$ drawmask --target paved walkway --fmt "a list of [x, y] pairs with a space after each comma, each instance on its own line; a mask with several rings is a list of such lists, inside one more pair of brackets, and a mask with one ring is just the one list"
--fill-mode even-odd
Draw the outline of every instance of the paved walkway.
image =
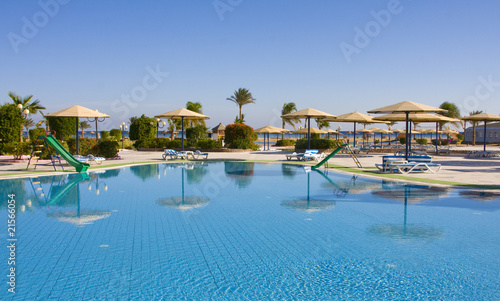
[[[490, 158], [468, 158], [463, 155], [442, 155], [444, 156], [433, 156], [433, 162], [442, 164], [442, 168], [439, 172], [434, 174], [428, 173], [412, 173], [408, 175], [398, 175], [399, 179], [415, 180], [422, 179], [427, 179], [445, 182], [453, 182], [472, 185], [491, 185], [500, 190], [500, 158], [496, 157]], [[209, 160], [239, 160], [262, 161], [278, 161], [287, 162], [284, 155], [291, 152], [279, 151], [258, 151], [256, 152], [210, 152], [209, 156]], [[108, 160], [99, 165], [91, 163], [93, 171], [96, 168], [111, 168], [124, 165], [150, 162], [155, 163], [165, 162], [161, 157], [162, 152], [142, 152], [127, 150], [123, 150], [118, 154], [123, 158], [119, 160]], [[38, 175], [42, 172], [53, 172], [52, 165], [42, 165], [38, 167], [36, 171], [32, 169], [25, 171], [27, 162], [6, 162], [6, 156], [0, 159], [0, 178], [23, 177], [35, 174]], [[376, 163], [382, 163], [382, 156], [388, 154], [362, 154], [358, 158], [364, 168], [362, 170], [366, 172], [370, 176], [383, 176], [374, 169]], [[351, 168], [359, 170], [351, 157], [345, 154], [338, 154], [329, 160], [330, 166], [335, 165], [345, 167], [337, 170], [347, 172], [352, 172]], [[482, 147], [464, 147], [464, 149], [471, 150], [482, 150]], [[500, 150], [498, 146], [494, 147], [488, 147], [488, 150]]]

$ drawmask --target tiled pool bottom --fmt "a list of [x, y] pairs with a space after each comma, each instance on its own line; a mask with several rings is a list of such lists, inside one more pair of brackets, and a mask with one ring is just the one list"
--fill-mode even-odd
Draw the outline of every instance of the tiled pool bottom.
[[[290, 165], [221, 162], [210, 164], [180, 165], [147, 165], [76, 176], [0, 181], [1, 192], [16, 194], [17, 213], [16, 294], [8, 293], [5, 280], [0, 291], [0, 300], [38, 300], [43, 299], [82, 300], [122, 299], [165, 300], [285, 300], [361, 300], [500, 300], [499, 286], [500, 256], [499, 200], [497, 195], [393, 183], [332, 173], [305, 172], [302, 167]], [[0, 213], [0, 224], [7, 225], [7, 204], [3, 201]], [[5, 274], [8, 268], [6, 248], [2, 246], [0, 260]], [[7, 226], [1, 232], [1, 241], [7, 246]]]

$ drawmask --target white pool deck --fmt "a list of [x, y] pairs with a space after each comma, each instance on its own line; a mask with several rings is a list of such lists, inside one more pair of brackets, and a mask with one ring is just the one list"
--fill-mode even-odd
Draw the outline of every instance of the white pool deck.
[[[437, 173], [413, 173], [406, 175], [399, 175], [397, 179], [406, 179], [410, 181], [421, 179], [461, 183], [467, 185], [491, 185], [500, 190], [500, 157], [480, 158], [469, 158], [462, 154], [452, 154], [450, 155], [433, 155], [433, 162], [442, 164], [442, 169]], [[114, 168], [118, 165], [125, 165], [143, 163], [163, 163], [162, 152], [123, 150], [119, 151], [120, 160], [108, 160], [99, 165], [92, 163], [90, 171], [94, 171], [98, 168]], [[273, 151], [239, 152], [209, 152], [208, 161], [215, 160], [275, 161], [287, 162], [285, 155], [291, 153], [280, 150]], [[26, 168], [27, 162], [12, 162], [12, 158], [3, 156], [0, 160], [0, 179], [31, 176], [53, 171], [52, 165], [41, 165], [35, 170], [31, 167], [27, 172]], [[359, 160], [362, 166], [373, 172], [368, 175], [377, 177], [377, 173], [374, 169], [376, 163], [382, 163], [382, 155], [392, 155], [392, 153], [370, 153], [359, 155]], [[347, 167], [358, 168], [350, 156], [346, 154], [337, 154], [329, 160], [330, 170], [332, 170], [332, 165]], [[460, 147], [461, 150], [483, 150], [482, 146]], [[494, 151], [500, 151], [500, 146], [487, 146], [487, 150]], [[69, 165], [65, 164], [68, 170], [72, 169]], [[56, 172], [61, 172], [60, 165]], [[344, 170], [340, 167], [339, 171]], [[351, 172], [347, 170], [342, 172]]]

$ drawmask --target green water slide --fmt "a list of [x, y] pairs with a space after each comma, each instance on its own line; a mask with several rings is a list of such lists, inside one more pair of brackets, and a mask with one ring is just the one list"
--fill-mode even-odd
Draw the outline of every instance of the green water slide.
[[71, 165], [75, 168], [77, 172], [85, 172], [89, 168], [90, 164], [81, 162], [77, 160], [51, 135], [47, 135], [45, 139], [48, 144], [63, 158]]
[[348, 145], [346, 144], [342, 144], [330, 154], [316, 165], [312, 167], [312, 169], [316, 169], [320, 167], [328, 161], [329, 159], [335, 155], [346, 146]]

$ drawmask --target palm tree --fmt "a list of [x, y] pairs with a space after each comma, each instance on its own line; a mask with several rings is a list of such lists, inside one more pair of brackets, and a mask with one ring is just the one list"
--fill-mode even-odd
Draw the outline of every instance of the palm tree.
[[171, 140], [174, 140], [176, 137], [176, 131], [178, 131], [181, 126], [181, 120], [177, 119], [168, 119], [168, 125], [169, 123], [168, 129], [170, 133], [171, 136]]
[[[33, 95], [28, 96], [23, 98], [20, 96], [12, 92], [7, 93], [11, 99], [12, 99], [13, 103], [21, 109], [24, 110], [28, 110], [28, 116], [38, 113], [38, 111], [46, 109], [45, 107], [40, 104], [39, 100], [37, 100], [31, 101]], [[23, 127], [21, 127], [20, 132], [20, 142], [22, 142], [22, 131]], [[26, 116], [23, 118], [25, 119], [28, 117]]]
[[326, 128], [330, 127], [330, 123], [327, 121], [325, 121], [321, 118], [315, 118], [316, 124], [317, 122], [318, 129]]
[[84, 133], [85, 129], [91, 128], [90, 124], [86, 121], [83, 121], [79, 122], [79, 128], [80, 128], [82, 132], [82, 137], [81, 135], [82, 139], [84, 137]]
[[[439, 107], [439, 108], [447, 110], [448, 111], [441, 114], [446, 117], [460, 119], [461, 117], [460, 111], [457, 105], [453, 103], [448, 102], [444, 101]], [[439, 122], [439, 127], [441, 131], [442, 129], [442, 127], [448, 122]], [[457, 122], [453, 123], [457, 126]]]
[[[297, 111], [296, 105], [293, 101], [289, 103], [284, 103], [284, 104], [281, 111], [281, 115], [284, 115]], [[282, 128], [285, 129], [285, 125], [288, 124], [292, 126], [295, 132], [296, 128], [295, 123], [300, 123], [300, 119], [298, 118], [282, 118]], [[282, 134], [282, 139], [284, 139], [284, 131]]]
[[242, 106], [247, 104], [254, 103], [255, 103], [255, 100], [249, 90], [244, 88], [238, 88], [240, 89], [234, 91], [234, 95], [233, 95], [225, 100], [229, 100], [235, 102], [239, 107], [239, 120], [241, 121], [243, 120], [242, 113]]
[[[473, 127], [472, 132], [472, 145], [476, 145], [476, 127], [479, 123], [479, 121], [474, 121], [470, 120], [469, 122], [471, 123]], [[470, 112], [469, 115], [470, 116], [478, 114], [483, 113], [483, 111], [472, 111], [474, 112]], [[464, 126], [467, 121], [464, 120]]]
[[[188, 101], [186, 104], [186, 109], [193, 111], [200, 114], [203, 114], [202, 110], [202, 106], [201, 103]], [[192, 120], [184, 121], [191, 127], [192, 127], [200, 124], [204, 126], [206, 125], [204, 120], [202, 119], [195, 119], [197, 120]]]

